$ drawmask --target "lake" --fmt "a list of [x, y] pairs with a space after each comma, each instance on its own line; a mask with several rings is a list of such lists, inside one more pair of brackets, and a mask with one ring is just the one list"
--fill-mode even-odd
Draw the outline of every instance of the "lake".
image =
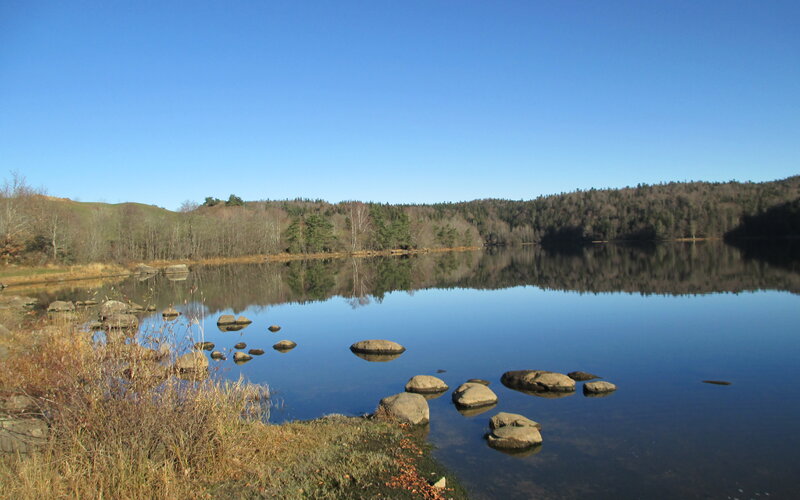
[[[407, 256], [198, 267], [180, 281], [157, 276], [82, 289], [81, 285], [41, 291], [41, 302], [123, 297], [162, 309], [172, 305], [185, 314], [166, 326], [158, 312], [142, 316], [141, 335], [166, 328], [180, 341], [191, 331], [192, 340], [214, 341], [218, 349], [231, 352], [238, 341], [267, 352], [244, 364], [211, 361], [220, 376], [268, 384], [274, 396], [270, 420], [310, 419], [329, 413], [356, 415], [373, 412], [380, 398], [402, 391], [409, 378], [422, 373], [441, 377], [452, 389], [430, 403], [431, 421], [427, 434], [436, 458], [449, 468], [476, 498], [787, 498], [800, 496], [800, 436], [795, 427], [800, 418], [800, 273], [791, 255], [761, 254], [716, 242], [637, 246], [607, 245], [551, 250], [535, 247]], [[537, 368], [564, 373], [579, 370], [596, 373], [619, 388], [607, 397], [584, 397], [580, 382], [574, 394], [558, 398], [537, 397], [504, 387], [499, 380], [505, 371]], [[509, 455], [486, 446], [489, 417], [500, 411], [520, 413], [542, 424], [543, 445], [529, 454]], [[455, 408], [449, 392], [470, 378], [487, 379], [500, 399], [498, 405], [481, 414], [464, 415]], [[390, 362], [369, 362], [351, 353], [348, 347], [357, 340], [386, 338], [404, 345], [408, 351]], [[239, 331], [220, 331], [215, 322], [221, 314], [247, 315], [254, 323]], [[283, 354], [270, 347], [281, 339], [294, 340], [299, 346]], [[731, 385], [707, 385], [704, 380], [727, 380]], [[275, 334], [267, 330], [273, 323], [283, 328]]]

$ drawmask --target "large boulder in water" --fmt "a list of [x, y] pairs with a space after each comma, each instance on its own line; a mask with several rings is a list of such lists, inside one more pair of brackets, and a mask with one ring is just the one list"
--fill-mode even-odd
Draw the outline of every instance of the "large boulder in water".
[[202, 351], [192, 351], [181, 356], [175, 361], [175, 368], [180, 372], [186, 372], [203, 370], [208, 368], [208, 360]]
[[454, 391], [452, 396], [453, 402], [462, 407], [471, 408], [487, 406], [497, 403], [498, 399], [497, 395], [488, 387], [484, 385], [475, 383], [464, 383]]
[[119, 301], [113, 300], [108, 300], [103, 302], [100, 306], [100, 312], [99, 310], [100, 317], [104, 319], [114, 314], [124, 314], [129, 313], [130, 309], [129, 305]]
[[436, 377], [428, 375], [416, 375], [409, 380], [405, 386], [405, 390], [408, 392], [426, 394], [443, 392], [449, 389], [448, 385], [442, 380]]
[[111, 329], [132, 330], [138, 328], [139, 322], [137, 317], [131, 314], [126, 314], [119, 313], [115, 314], [112, 314], [106, 317], [103, 322], [104, 327]]
[[54, 301], [48, 306], [47, 311], [50, 312], [70, 312], [75, 311], [75, 305], [70, 301]]
[[378, 409], [378, 415], [388, 417], [405, 423], [409, 423], [415, 425], [425, 424], [429, 422], [429, 407], [426, 399], [422, 395], [404, 392], [384, 398], [380, 401]]
[[492, 430], [487, 436], [489, 446], [500, 449], [510, 449], [512, 450], [528, 448], [542, 444], [542, 437], [540, 431], [534, 427], [504, 426]]
[[526, 391], [537, 392], [573, 392], [575, 389], [575, 381], [566, 375], [553, 372], [538, 370], [517, 370], [504, 373], [500, 381], [509, 388]]
[[541, 430], [541, 426], [540, 424], [521, 415], [512, 413], [500, 412], [490, 419], [490, 429], [496, 429], [507, 426], [518, 427], [532, 427]]
[[406, 349], [401, 345], [393, 341], [378, 339], [371, 340], [365, 340], [354, 343], [350, 346], [351, 351], [358, 353], [371, 354], [402, 354]]

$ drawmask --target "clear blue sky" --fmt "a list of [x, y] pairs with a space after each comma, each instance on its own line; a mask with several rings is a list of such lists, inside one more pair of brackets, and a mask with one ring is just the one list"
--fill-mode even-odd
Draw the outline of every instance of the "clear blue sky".
[[490, 197], [521, 199], [579, 188], [612, 187], [677, 180], [768, 180], [800, 174], [800, 2], [794, 1], [438, 1], [213, 2], [0, 0], [0, 177], [15, 169], [51, 194], [89, 201], [140, 201], [175, 209], [182, 200], [236, 194], [248, 200], [303, 197], [404, 202], [454, 201]]

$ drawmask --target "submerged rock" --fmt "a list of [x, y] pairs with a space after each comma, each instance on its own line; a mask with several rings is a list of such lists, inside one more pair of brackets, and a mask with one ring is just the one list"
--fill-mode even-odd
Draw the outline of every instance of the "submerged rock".
[[448, 385], [442, 380], [436, 377], [428, 375], [416, 375], [409, 380], [405, 386], [405, 390], [408, 392], [421, 393], [438, 393], [446, 391], [449, 389]]
[[583, 381], [587, 381], [600, 378], [602, 378], [598, 376], [590, 373], [579, 371], [574, 371], [567, 374], [567, 376], [574, 380], [579, 382]]
[[610, 382], [602, 381], [595, 382], [588, 382], [584, 384], [583, 389], [584, 394], [591, 394], [608, 393], [612, 392], [616, 390], [616, 386]]
[[227, 359], [223, 353], [215, 350], [211, 352], [210, 357], [215, 360], [223, 360]]
[[350, 349], [354, 352], [369, 354], [402, 354], [406, 349], [401, 345], [392, 341], [380, 339], [376, 339], [372, 340], [365, 340], [357, 342], [351, 345]]
[[54, 301], [48, 306], [47, 311], [50, 312], [70, 312], [75, 311], [75, 305], [70, 301]]
[[256, 349], [251, 349], [247, 352], [251, 355], [257, 355], [259, 356], [264, 354], [266, 352], [262, 349], [254, 348]]
[[470, 383], [464, 383], [455, 390], [452, 396], [453, 402], [462, 407], [472, 408], [491, 405], [497, 403], [498, 399], [497, 395], [490, 389], [482, 384]]
[[272, 325], [268, 327], [268, 329], [269, 331], [274, 333], [280, 331], [281, 329], [281, 327], [277, 325]]
[[429, 407], [425, 398], [418, 394], [405, 392], [384, 398], [380, 401], [378, 409], [378, 415], [395, 419], [401, 422], [417, 425], [424, 424], [429, 422]]
[[247, 346], [247, 344], [243, 342], [240, 342], [234, 345], [235, 350], [236, 349], [245, 349]]
[[553, 372], [538, 370], [518, 370], [504, 373], [500, 381], [508, 387], [513, 389], [537, 392], [573, 392], [575, 389], [575, 381], [566, 375]]
[[703, 380], [702, 383], [717, 385], [719, 385], [728, 386], [732, 384], [731, 382], [719, 380]]
[[285, 352], [295, 348], [298, 345], [294, 342], [289, 340], [282, 340], [273, 345], [273, 349]]

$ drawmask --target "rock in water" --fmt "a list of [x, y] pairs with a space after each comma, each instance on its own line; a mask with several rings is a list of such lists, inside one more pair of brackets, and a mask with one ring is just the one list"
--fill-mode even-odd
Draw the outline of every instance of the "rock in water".
[[282, 340], [273, 345], [273, 349], [280, 351], [288, 351], [296, 347], [298, 345], [294, 342], [289, 340]]
[[251, 360], [252, 356], [243, 352], [235, 352], [234, 355], [234, 362], [239, 363], [243, 363]]
[[193, 351], [180, 356], [175, 363], [175, 368], [180, 372], [185, 372], [202, 370], [208, 368], [208, 360], [201, 351]]
[[48, 306], [47, 311], [50, 312], [70, 312], [75, 311], [75, 305], [70, 301], [54, 301]]
[[255, 348], [257, 349], [251, 349], [247, 352], [251, 355], [263, 355], [265, 351], [263, 349], [259, 349]]
[[234, 345], [235, 350], [236, 349], [244, 349], [247, 347], [246, 343], [242, 342], [240, 342]]
[[111, 314], [104, 319], [104, 327], [111, 329], [120, 329], [133, 330], [137, 328], [139, 323], [137, 317], [131, 314]]
[[702, 382], [707, 384], [720, 385], [726, 386], [731, 385], [731, 382], [719, 380], [703, 380]]
[[598, 376], [590, 373], [579, 371], [574, 371], [567, 374], [567, 376], [576, 381], [587, 381], [600, 378], [602, 378]]
[[496, 429], [507, 426], [520, 427], [532, 427], [541, 430], [541, 426], [540, 424], [521, 415], [512, 413], [500, 412], [490, 419], [490, 429]]
[[404, 392], [384, 398], [380, 401], [378, 409], [378, 414], [388, 416], [402, 422], [414, 425], [424, 424], [429, 422], [429, 407], [427, 401], [422, 395]]
[[602, 381], [595, 382], [588, 382], [584, 384], [583, 389], [584, 393], [593, 394], [606, 393], [611, 392], [616, 390], [616, 386], [610, 382]]
[[222, 352], [218, 351], [213, 351], [210, 355], [211, 358], [215, 360], [225, 360], [226, 358]]
[[405, 390], [408, 392], [421, 393], [436, 393], [445, 391], [449, 389], [448, 385], [442, 380], [436, 377], [427, 375], [416, 375], [409, 380], [405, 386]]
[[129, 306], [126, 304], [119, 301], [113, 300], [108, 300], [101, 304], [99, 313], [101, 318], [104, 319], [114, 314], [125, 314], [129, 312]]
[[206, 350], [210, 351], [215, 348], [215, 344], [211, 342], [203, 341], [205, 342], [198, 342], [193, 345], [194, 349], [199, 350]]
[[350, 349], [354, 352], [369, 354], [398, 354], [403, 353], [406, 349], [401, 345], [393, 341], [378, 339], [372, 340], [365, 340], [357, 342], [351, 345]]
[[174, 308], [175, 307], [170, 307], [162, 311], [162, 317], [166, 319], [173, 319], [178, 317], [181, 313]]
[[508, 387], [514, 389], [536, 392], [571, 392], [575, 390], [575, 381], [566, 375], [558, 373], [540, 370], [518, 370], [504, 373], [500, 381]]
[[455, 390], [452, 397], [454, 403], [462, 407], [471, 408], [480, 407], [490, 405], [497, 403], [498, 399], [497, 395], [490, 389], [482, 384], [470, 383], [464, 383]]
[[222, 315], [218, 318], [217, 325], [235, 325], [236, 323], [236, 318], [232, 315]]
[[487, 440], [489, 445], [495, 448], [508, 449], [520, 449], [527, 448], [538, 445], [542, 443], [542, 437], [540, 431], [534, 427], [527, 426], [523, 427], [513, 426], [503, 426], [493, 430], [487, 436]]
[[274, 333], [279, 331], [280, 329], [281, 331], [281, 327], [277, 325], [272, 325], [268, 327], [268, 329], [269, 331]]

